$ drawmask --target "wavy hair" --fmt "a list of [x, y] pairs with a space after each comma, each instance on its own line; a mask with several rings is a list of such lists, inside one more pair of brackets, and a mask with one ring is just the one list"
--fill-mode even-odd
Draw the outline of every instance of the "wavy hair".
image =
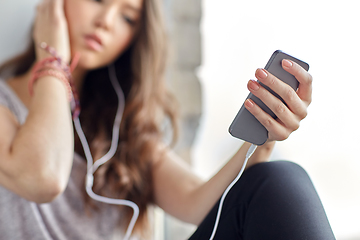
[[[163, 124], [165, 119], [169, 119], [171, 123], [171, 130], [173, 143], [177, 135], [177, 106], [175, 100], [166, 87], [164, 76], [167, 59], [167, 42], [160, 0], [144, 0], [140, 31], [129, 48], [114, 62], [116, 70], [117, 77], [125, 95], [126, 103], [120, 130], [120, 136], [118, 148], [114, 157], [95, 172], [94, 192], [105, 196], [131, 200], [139, 206], [140, 213], [135, 230], [144, 234], [149, 228], [147, 212], [148, 206], [154, 202], [153, 189], [152, 171], [155, 160], [165, 159], [160, 147], [164, 138]], [[118, 101], [109, 79], [107, 67], [89, 71], [85, 78], [80, 98], [81, 108], [80, 119], [86, 136], [90, 145], [93, 155], [102, 156], [110, 147], [113, 122], [117, 107]], [[26, 52], [0, 66], [0, 74], [4, 75], [10, 68], [14, 76], [26, 73], [35, 62], [35, 53], [33, 42]], [[123, 224], [127, 224], [132, 216], [132, 209], [121, 207], [125, 215]], [[78, 137], [75, 134], [75, 151], [84, 156], [83, 150]], [[89, 206], [97, 207], [84, 191], [84, 197]]]

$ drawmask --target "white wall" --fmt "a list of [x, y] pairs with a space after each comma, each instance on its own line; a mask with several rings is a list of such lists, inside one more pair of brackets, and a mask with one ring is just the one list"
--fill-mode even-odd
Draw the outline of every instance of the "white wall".
[[359, 4], [356, 0], [330, 1], [322, 1], [304, 0], [300, 1], [266, 0], [241, 1], [237, 0], [224, 0], [220, 1], [203, 1], [203, 19], [202, 23], [203, 39], [203, 65], [198, 71], [203, 89], [204, 112], [193, 155], [196, 172], [205, 178], [210, 177], [240, 146], [242, 142], [228, 135], [229, 126], [248, 93], [246, 86], [248, 79], [253, 79], [256, 68], [264, 66], [274, 50], [280, 49], [309, 63], [311, 73], [314, 79], [313, 86], [313, 102], [310, 106], [307, 118], [302, 122], [299, 130], [292, 134], [288, 140], [277, 144], [273, 158], [289, 159], [302, 165], [310, 175], [322, 200], [337, 239], [360, 239], [360, 159], [358, 151], [360, 142], [359, 110], [360, 64], [360, 35], [358, 31], [360, 25]]
[[33, 22], [36, 4], [40, 0], [10, 0], [0, 0], [0, 63], [17, 54], [26, 49], [28, 41], [30, 34], [30, 28]]

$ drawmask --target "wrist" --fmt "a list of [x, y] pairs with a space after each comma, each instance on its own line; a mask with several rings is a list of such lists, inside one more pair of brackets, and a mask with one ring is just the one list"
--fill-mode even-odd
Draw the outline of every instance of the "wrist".
[[274, 148], [276, 141], [268, 141], [262, 145], [257, 147], [257, 148], [249, 160], [247, 167], [249, 167], [255, 164], [263, 162], [266, 162], [270, 160], [270, 157]]
[[274, 140], [268, 140], [262, 145], [258, 147], [262, 147], [267, 148], [269, 147], [272, 147], [272, 149], [275, 145], [276, 141]]
[[45, 53], [51, 56], [43, 59], [35, 64], [32, 71], [32, 76], [29, 82], [28, 88], [31, 96], [33, 92], [33, 85], [37, 79], [42, 78], [46, 76], [51, 76], [59, 80], [63, 83], [67, 90], [68, 98], [70, 102], [72, 113], [74, 119], [79, 115], [80, 111], [80, 104], [77, 92], [75, 88], [74, 82], [72, 76], [72, 72], [76, 66], [79, 59], [78, 53], [70, 65], [62, 60], [62, 59], [57, 53], [55, 49], [49, 46], [43, 41], [39, 46]]

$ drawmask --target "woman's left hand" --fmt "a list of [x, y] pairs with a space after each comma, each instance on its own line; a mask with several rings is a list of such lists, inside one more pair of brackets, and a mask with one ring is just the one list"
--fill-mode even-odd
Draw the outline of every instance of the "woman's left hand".
[[307, 115], [307, 107], [310, 105], [312, 97], [312, 76], [305, 70], [295, 62], [288, 60], [282, 60], [282, 67], [299, 81], [299, 86], [296, 92], [291, 87], [274, 76], [264, 69], [257, 69], [255, 75], [258, 80], [278, 94], [286, 103], [285, 104], [279, 99], [273, 95], [258, 83], [252, 80], [248, 81], [248, 89], [271, 109], [278, 118], [274, 119], [251, 100], [249, 99], [245, 102], [245, 106], [259, 121], [268, 131], [268, 141], [281, 141], [287, 139], [291, 133], [298, 129], [300, 125], [300, 121], [304, 119]]
[[[65, 63], [69, 63], [71, 57], [70, 44], [67, 21], [65, 16], [64, 9], [64, 0], [41, 0], [37, 7], [37, 12], [34, 27], [33, 36], [36, 44], [39, 45], [43, 42], [55, 49], [57, 53], [62, 59]], [[51, 56], [47, 52], [39, 48], [35, 48], [38, 61], [42, 59]]]

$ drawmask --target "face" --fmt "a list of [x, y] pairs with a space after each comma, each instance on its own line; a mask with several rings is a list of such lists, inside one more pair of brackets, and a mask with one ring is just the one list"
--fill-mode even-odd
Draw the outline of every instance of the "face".
[[68, 23], [71, 48], [72, 54], [79, 52], [81, 56], [78, 66], [88, 70], [98, 68], [106, 65], [112, 62], [127, 49], [139, 28], [142, 8], [142, 0], [65, 0], [65, 13]]

